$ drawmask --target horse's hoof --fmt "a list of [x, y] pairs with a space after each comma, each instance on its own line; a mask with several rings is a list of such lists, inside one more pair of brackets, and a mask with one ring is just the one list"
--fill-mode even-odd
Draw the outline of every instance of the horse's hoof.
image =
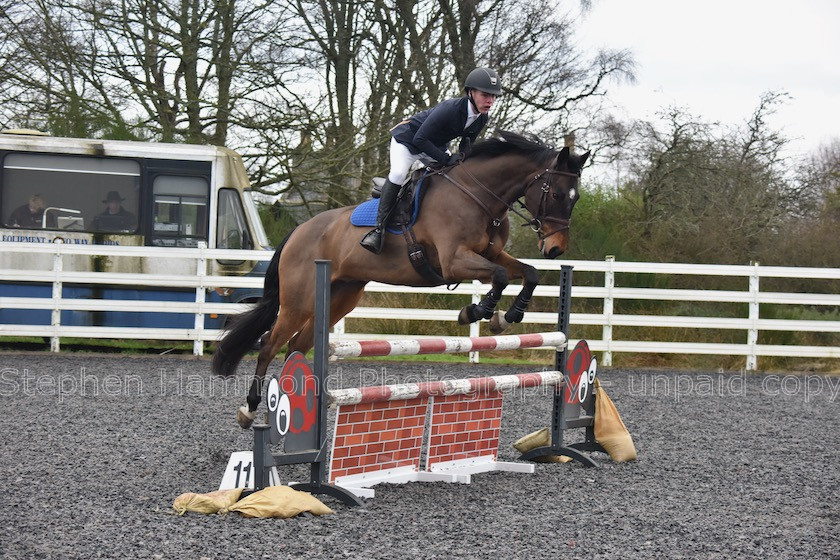
[[500, 334], [506, 330], [510, 325], [504, 318], [501, 313], [497, 311], [493, 315], [489, 322], [489, 330], [491, 334], [496, 335]]
[[458, 319], [458, 325], [466, 325], [471, 323], [468, 310], [470, 306], [466, 306], [459, 312]]
[[249, 411], [246, 406], [241, 406], [237, 411], [237, 417], [236, 415], [237, 423], [244, 429], [250, 428], [256, 416], [256, 411]]

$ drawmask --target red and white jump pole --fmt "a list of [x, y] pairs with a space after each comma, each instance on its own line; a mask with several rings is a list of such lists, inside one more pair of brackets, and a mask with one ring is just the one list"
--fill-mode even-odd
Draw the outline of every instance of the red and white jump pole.
[[328, 394], [330, 404], [339, 406], [366, 403], [424, 398], [440, 396], [467, 395], [481, 395], [489, 393], [510, 391], [519, 388], [555, 385], [563, 382], [563, 374], [558, 371], [537, 372], [485, 377], [434, 381], [429, 382], [400, 384], [331, 390]]
[[558, 352], [565, 348], [567, 341], [563, 332], [547, 332], [543, 333], [474, 337], [448, 337], [421, 339], [395, 340], [343, 341], [330, 344], [330, 356], [336, 358], [359, 357], [374, 357], [404, 355], [461, 353], [477, 351], [510, 350], [533, 348], [555, 348]]

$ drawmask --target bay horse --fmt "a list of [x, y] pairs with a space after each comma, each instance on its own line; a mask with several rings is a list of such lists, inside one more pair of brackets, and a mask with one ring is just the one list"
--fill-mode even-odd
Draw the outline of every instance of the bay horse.
[[[286, 357], [296, 350], [305, 353], [314, 345], [315, 259], [332, 260], [331, 276], [330, 325], [334, 324], [357, 306], [369, 281], [410, 286], [453, 284], [476, 279], [493, 287], [478, 303], [463, 307], [457, 320], [463, 324], [491, 318], [490, 331], [496, 333], [523, 319], [524, 312], [540, 279], [535, 268], [514, 258], [503, 249], [509, 236], [509, 210], [523, 216], [512, 205], [521, 199], [533, 219], [528, 220], [538, 236], [538, 247], [545, 258], [556, 258], [567, 249], [571, 214], [579, 195], [579, 178], [589, 152], [577, 156], [567, 146], [559, 151], [511, 132], [500, 132], [500, 136], [476, 144], [465, 161], [424, 178], [426, 192], [413, 230], [417, 241], [425, 248], [434, 278], [416, 271], [406, 254], [406, 242], [401, 235], [387, 234], [382, 253], [376, 256], [358, 243], [371, 227], [353, 227], [349, 218], [355, 207], [345, 207], [324, 211], [294, 229], [277, 248], [265, 275], [264, 294], [252, 309], [233, 317], [213, 356], [212, 369], [217, 374], [232, 375], [244, 355], [260, 339], [256, 371], [247, 399], [248, 407], [240, 407], [236, 417], [241, 426], [250, 427], [261, 399], [262, 382], [269, 364], [284, 345], [288, 345]], [[523, 286], [509, 310], [503, 316], [494, 310], [506, 285], [513, 279], [524, 279]]]

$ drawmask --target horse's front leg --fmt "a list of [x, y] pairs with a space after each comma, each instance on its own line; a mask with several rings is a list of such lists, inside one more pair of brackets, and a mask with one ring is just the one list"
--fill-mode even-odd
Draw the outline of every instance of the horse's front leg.
[[458, 318], [458, 323], [464, 325], [492, 317], [503, 291], [508, 285], [508, 274], [504, 267], [494, 263], [471, 251], [462, 251], [447, 265], [442, 266], [445, 277], [458, 280], [475, 279], [486, 282], [490, 281], [492, 288], [478, 303], [465, 306], [460, 312]]
[[521, 322], [536, 287], [539, 283], [539, 275], [536, 269], [532, 266], [523, 263], [503, 251], [494, 261], [505, 267], [511, 278], [523, 278], [523, 287], [514, 300], [513, 304], [503, 316], [498, 312], [494, 313], [490, 321], [489, 329], [492, 334], [498, 334], [504, 331], [512, 324]]
[[501, 267], [496, 267], [493, 272], [491, 277], [492, 289], [476, 304], [471, 304], [463, 308], [460, 312], [458, 318], [458, 323], [463, 325], [475, 322], [484, 319], [489, 319], [494, 316], [494, 312], [503, 291], [508, 284], [508, 277], [506, 271]]

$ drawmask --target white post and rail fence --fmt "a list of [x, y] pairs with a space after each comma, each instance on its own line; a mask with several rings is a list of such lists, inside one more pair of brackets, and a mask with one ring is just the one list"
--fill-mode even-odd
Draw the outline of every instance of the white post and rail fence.
[[[576, 283], [572, 291], [573, 300], [587, 300], [586, 308], [597, 312], [571, 313], [572, 336], [583, 326], [600, 327], [601, 338], [585, 336], [592, 351], [601, 353], [600, 365], [611, 366], [614, 353], [693, 354], [743, 356], [745, 370], [757, 370], [759, 357], [840, 358], [840, 268], [777, 267], [773, 266], [619, 262], [609, 257], [604, 261], [526, 260], [541, 271], [559, 271], [562, 264], [573, 265]], [[262, 287], [263, 278], [251, 276], [217, 276], [206, 274], [209, 259], [270, 260], [271, 251], [237, 251], [196, 248], [170, 248], [0, 242], [0, 251], [52, 255], [52, 269], [28, 270], [0, 269], [0, 284], [52, 285], [51, 297], [0, 297], [0, 308], [19, 312], [17, 323], [31, 310], [51, 310], [51, 324], [0, 324], [0, 337], [49, 337], [52, 351], [59, 351], [62, 338], [192, 341], [195, 355], [202, 355], [205, 344], [219, 339], [220, 330], [205, 328], [205, 316], [234, 314], [247, 309], [248, 305], [206, 301], [208, 291], [229, 288]], [[476, 302], [491, 286], [475, 281], [454, 287], [416, 288], [370, 283], [366, 292], [398, 294], [446, 294], [464, 297], [449, 310], [397, 307], [358, 307], [347, 317], [399, 321], [411, 320], [455, 323], [460, 307], [471, 301]], [[195, 314], [194, 328], [142, 328], [62, 325], [62, 310]], [[71, 270], [65, 259], [77, 255], [130, 258], [180, 258], [194, 261], [194, 275], [175, 275]], [[72, 285], [171, 288], [195, 294], [189, 301], [119, 300], [115, 299], [71, 299], [64, 296], [63, 286]], [[773, 332], [816, 333], [817, 344], [807, 345], [762, 343], [760, 334]], [[556, 326], [556, 310], [526, 312], [523, 331], [543, 331]], [[341, 321], [330, 336], [334, 340], [398, 339], [394, 334], [349, 332], [346, 321]], [[762, 290], [762, 281], [773, 283], [773, 279], [800, 280], [797, 285], [818, 286], [808, 291], [781, 292]], [[701, 285], [711, 277], [727, 277], [727, 284], [742, 289], [662, 288], [656, 285]], [[761, 306], [789, 306], [791, 319], [761, 317]], [[547, 284], [537, 287], [532, 304], [543, 298], [558, 299], [559, 286]], [[730, 304], [717, 316], [691, 315], [692, 303], [708, 314], [709, 303]], [[721, 343], [712, 335], [724, 330], [741, 332], [743, 343]], [[646, 278], [651, 287], [621, 286], [624, 278]], [[578, 286], [580, 273], [600, 275], [603, 281]], [[632, 314], [633, 307], [645, 309], [661, 305], [664, 314]], [[686, 328], [692, 331], [691, 341], [674, 340]], [[514, 296], [521, 287], [512, 284], [503, 295]], [[469, 326], [469, 336], [479, 336], [479, 324]], [[636, 330], [646, 329], [645, 341], [633, 336]], [[662, 340], [651, 340], [651, 333], [663, 332]], [[477, 352], [470, 359], [478, 361]]]

